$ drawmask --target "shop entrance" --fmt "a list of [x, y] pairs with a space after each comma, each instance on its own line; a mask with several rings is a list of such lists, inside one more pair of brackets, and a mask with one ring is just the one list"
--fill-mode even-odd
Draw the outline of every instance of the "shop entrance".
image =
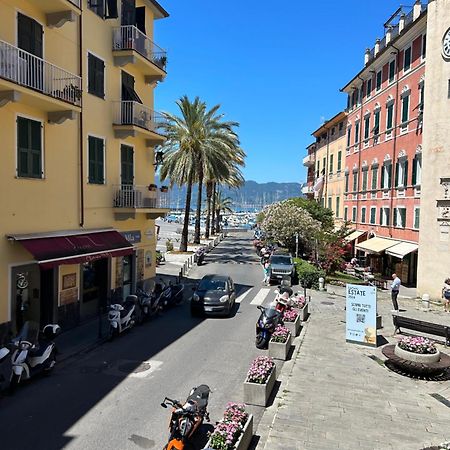
[[107, 303], [108, 281], [108, 258], [104, 258], [95, 261], [83, 263], [81, 266], [82, 288], [82, 296], [80, 316], [82, 321], [100, 314], [100, 308], [103, 309]]
[[123, 256], [123, 299], [124, 299], [133, 292], [134, 280], [134, 263], [135, 259], [134, 255]]

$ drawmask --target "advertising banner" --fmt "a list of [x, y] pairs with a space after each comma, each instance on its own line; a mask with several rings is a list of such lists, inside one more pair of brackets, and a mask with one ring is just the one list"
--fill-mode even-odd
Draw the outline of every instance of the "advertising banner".
[[377, 296], [376, 287], [372, 286], [367, 286], [348, 284], [346, 286], [346, 341], [376, 347], [377, 334], [376, 329], [377, 305]]

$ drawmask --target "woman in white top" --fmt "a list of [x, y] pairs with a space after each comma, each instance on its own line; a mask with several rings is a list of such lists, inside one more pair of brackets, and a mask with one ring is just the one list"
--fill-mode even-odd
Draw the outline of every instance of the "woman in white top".
[[442, 297], [443, 297], [445, 301], [444, 306], [444, 311], [449, 312], [450, 312], [450, 278], [447, 278], [444, 283], [444, 286], [442, 290]]

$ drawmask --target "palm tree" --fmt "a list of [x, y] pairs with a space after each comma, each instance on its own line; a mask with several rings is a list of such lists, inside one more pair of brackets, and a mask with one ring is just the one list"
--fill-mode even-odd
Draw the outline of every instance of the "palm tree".
[[170, 185], [187, 185], [184, 223], [181, 237], [180, 248], [181, 251], [187, 251], [189, 217], [193, 183], [197, 181], [197, 169], [198, 155], [202, 146], [203, 138], [203, 124], [206, 108], [206, 104], [196, 97], [192, 103], [187, 96], [184, 96], [176, 102], [181, 112], [181, 117], [168, 113], [162, 113], [166, 121], [161, 124], [160, 128], [165, 134], [167, 139], [163, 147], [164, 155], [164, 160], [160, 172], [161, 181], [170, 177]]
[[201, 145], [198, 153], [196, 162], [197, 172], [198, 192], [194, 239], [194, 243], [200, 243], [200, 226], [202, 199], [203, 184], [205, 179], [210, 179], [228, 177], [230, 173], [230, 162], [236, 159], [235, 154], [240, 151], [238, 136], [232, 128], [239, 126], [238, 122], [222, 121], [224, 115], [216, 113], [221, 105], [216, 105], [205, 113], [203, 118], [202, 129], [203, 133]]
[[232, 203], [232, 201], [230, 197], [223, 197], [223, 196], [221, 191], [217, 191], [215, 200], [216, 216], [216, 232], [220, 232], [220, 228], [221, 216], [222, 212], [227, 212], [232, 213], [233, 211], [231, 207]]

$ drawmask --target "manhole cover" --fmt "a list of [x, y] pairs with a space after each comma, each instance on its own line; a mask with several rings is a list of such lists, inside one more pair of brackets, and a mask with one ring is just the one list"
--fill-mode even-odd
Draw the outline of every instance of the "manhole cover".
[[322, 301], [321, 304], [326, 305], [334, 305], [334, 302], [324, 301]]
[[125, 373], [139, 373], [144, 372], [150, 369], [151, 367], [150, 363], [146, 362], [143, 362], [136, 366], [137, 362], [128, 362], [118, 366], [118, 370]]

